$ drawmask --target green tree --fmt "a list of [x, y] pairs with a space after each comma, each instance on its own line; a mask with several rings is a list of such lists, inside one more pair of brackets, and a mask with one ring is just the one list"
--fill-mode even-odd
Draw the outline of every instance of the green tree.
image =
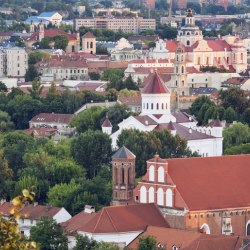
[[248, 125], [243, 124], [239, 122], [237, 122], [228, 127], [223, 130], [223, 135], [224, 141], [223, 139], [224, 149], [231, 148], [229, 147], [240, 145], [244, 143], [249, 142], [250, 138], [250, 130]]
[[90, 79], [93, 80], [99, 80], [100, 79], [100, 75], [98, 73], [94, 72], [90, 72], [89, 75]]
[[3, 150], [0, 150], [0, 195], [1, 197], [5, 197], [6, 194], [4, 194], [5, 184], [5, 180], [10, 178], [11, 176], [12, 178], [13, 173], [12, 169], [10, 169], [8, 165], [8, 161], [4, 158], [4, 155]]
[[49, 189], [48, 196], [48, 202], [54, 206], [61, 207], [65, 207], [66, 202], [68, 197], [78, 189], [79, 189], [80, 185], [81, 184], [76, 184], [74, 180], [72, 180], [69, 184], [61, 183], [62, 184], [57, 184], [51, 188]]
[[40, 244], [40, 249], [43, 250], [67, 250], [68, 248], [67, 244], [68, 242], [67, 237], [63, 235], [63, 230], [60, 225], [56, 223], [56, 221], [47, 217], [42, 217], [37, 223], [34, 227], [31, 228], [30, 233], [30, 239]]
[[172, 136], [168, 130], [155, 131], [149, 132], [145, 132], [133, 129], [128, 129], [123, 131], [118, 137], [117, 145], [120, 147], [124, 145], [130, 150], [137, 156], [136, 161], [136, 173], [138, 177], [144, 175], [146, 171], [146, 161], [154, 156], [158, 152], [162, 158], [175, 158], [195, 156], [198, 154], [192, 154], [187, 147], [187, 141], [183, 140], [178, 136]]
[[1, 81], [0, 82], [0, 92], [7, 92], [8, 90], [6, 85]]
[[195, 101], [194, 101], [189, 109], [192, 115], [193, 115], [197, 118], [198, 115], [201, 109], [204, 104], [208, 104], [207, 107], [209, 106], [209, 107], [214, 105], [214, 103], [206, 96], [203, 96], [196, 98]]
[[154, 238], [156, 237], [150, 236], [144, 236], [146, 237], [141, 237], [139, 238], [139, 242], [137, 250], [156, 250], [158, 249], [156, 245], [157, 243], [156, 239]]
[[27, 128], [29, 122], [36, 114], [40, 113], [43, 104], [42, 104], [41, 100], [34, 99], [29, 95], [18, 95], [9, 101], [7, 105], [6, 110], [8, 112], [12, 119], [17, 129], [22, 129]]
[[32, 176], [24, 176], [24, 177], [19, 180], [19, 181], [15, 183], [15, 187], [14, 196], [16, 196], [22, 192], [22, 190], [27, 189], [31, 190], [36, 193], [38, 188], [38, 181], [36, 177]]
[[76, 237], [76, 244], [73, 248], [73, 250], [87, 250], [94, 249], [98, 244], [98, 242], [93, 239], [90, 238], [86, 236], [80, 235], [78, 234]]
[[28, 66], [28, 70], [26, 72], [25, 76], [25, 80], [26, 82], [31, 81], [33, 81], [37, 76], [38, 78], [39, 74], [35, 66], [31, 64]]
[[242, 120], [250, 126], [250, 108], [248, 108], [243, 112], [242, 116]]
[[78, 163], [86, 168], [88, 178], [93, 178], [99, 171], [102, 165], [110, 163], [112, 151], [111, 146], [111, 140], [108, 135], [103, 133], [100, 131], [93, 131], [89, 130], [81, 134], [77, 137], [73, 139], [71, 148], [71, 152], [74, 158]]
[[174, 28], [173, 28], [169, 25], [164, 25], [162, 31], [160, 35], [162, 39], [176, 39], [178, 32], [178, 30]]
[[40, 99], [39, 98], [42, 92], [44, 86], [41, 83], [39, 78], [35, 78], [32, 82], [32, 87], [29, 87], [27, 88], [29, 92], [32, 97], [32, 98], [36, 99]]
[[241, 114], [244, 112], [248, 105], [248, 101], [247, 99], [244, 91], [238, 88], [230, 88], [226, 90], [220, 90], [219, 93], [219, 98], [223, 107], [226, 109], [230, 107], [234, 109], [237, 112], [235, 113]]
[[14, 129], [14, 125], [12, 121], [11, 122], [10, 117], [8, 113], [3, 111], [0, 111], [0, 132], [6, 132]]
[[60, 49], [65, 50], [68, 45], [69, 40], [68, 40], [67, 36], [63, 35], [57, 35], [59, 36], [55, 36], [54, 39], [54, 45], [55, 49]]
[[16, 179], [19, 173], [17, 172], [22, 169], [24, 167], [23, 156], [26, 151], [30, 149], [31, 149], [34, 144], [34, 140], [31, 136], [18, 132], [10, 132], [4, 136], [2, 144], [4, 153], [4, 157], [8, 160], [9, 165], [13, 171], [14, 176]]
[[247, 144], [238, 145], [240, 146], [235, 146], [225, 149], [224, 154], [225, 155], [231, 155], [246, 154], [250, 154], [250, 143], [245, 143]]
[[81, 133], [86, 131], [89, 129], [94, 130], [101, 129], [100, 118], [101, 113], [103, 109], [101, 107], [97, 106], [94, 106], [82, 112], [77, 116], [74, 117], [71, 121], [71, 126], [76, 127], [78, 133]]
[[232, 107], [228, 107], [225, 111], [223, 117], [223, 119], [227, 121], [228, 123], [232, 123], [232, 122], [237, 120], [237, 113], [235, 111]]

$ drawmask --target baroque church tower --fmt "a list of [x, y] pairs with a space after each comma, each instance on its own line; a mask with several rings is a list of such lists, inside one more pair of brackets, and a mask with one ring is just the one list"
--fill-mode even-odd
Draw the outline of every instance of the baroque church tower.
[[39, 42], [41, 42], [41, 41], [45, 36], [44, 24], [42, 20], [39, 24]]
[[176, 50], [175, 63], [175, 83], [174, 81], [175, 86], [173, 87], [177, 88], [177, 91], [178, 95], [183, 95], [181, 96], [188, 95], [189, 95], [189, 89], [187, 83], [186, 61], [186, 59], [185, 48], [183, 44], [179, 42], [179, 43]]
[[124, 205], [128, 204], [132, 202], [133, 194], [133, 190], [135, 186], [135, 162], [136, 156], [124, 146], [123, 145], [112, 157], [112, 174], [113, 192], [113, 196], [112, 205]]
[[204, 39], [203, 38], [202, 32], [199, 28], [199, 27], [195, 25], [195, 17], [194, 17], [191, 9], [190, 8], [187, 12], [187, 15], [185, 19], [185, 26], [181, 28], [181, 29], [178, 33], [177, 40], [187, 47], [191, 47], [196, 41], [200, 41]]

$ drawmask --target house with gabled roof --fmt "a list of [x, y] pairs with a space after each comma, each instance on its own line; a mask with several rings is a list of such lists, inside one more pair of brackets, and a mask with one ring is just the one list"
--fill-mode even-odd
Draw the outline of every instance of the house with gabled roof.
[[135, 205], [112, 206], [103, 208], [96, 213], [91, 213], [81, 212], [73, 217], [67, 221], [61, 224], [65, 229], [67, 234], [70, 242], [68, 247], [72, 248], [75, 244], [75, 239], [74, 237], [77, 233], [81, 235], [85, 235], [98, 241], [118, 243], [121, 245], [126, 246], [147, 228], [147, 226], [151, 225], [163, 227], [170, 227], [155, 204], [133, 204]]
[[[25, 234], [23, 235], [29, 236], [31, 227], [35, 226], [38, 221], [43, 217], [48, 217], [48, 218], [56, 220], [57, 223], [61, 223], [70, 219], [71, 215], [62, 207], [55, 207], [48, 205], [46, 206], [40, 205], [37, 203], [33, 203], [35, 204], [27, 204], [21, 209], [20, 214], [20, 219], [18, 220], [19, 228], [20, 233]], [[9, 202], [4, 201], [6, 200], [1, 200], [0, 203], [0, 212], [3, 216], [3, 217], [7, 218], [10, 216], [10, 212], [13, 207], [13, 205]]]

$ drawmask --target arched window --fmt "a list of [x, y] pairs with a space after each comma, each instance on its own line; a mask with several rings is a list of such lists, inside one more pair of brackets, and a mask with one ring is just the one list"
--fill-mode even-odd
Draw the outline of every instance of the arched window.
[[246, 225], [246, 236], [250, 236], [250, 220], [249, 220]]
[[185, 34], [189, 36], [191, 34], [188, 32]]
[[200, 65], [200, 57], [198, 57], [197, 62], [198, 65]]
[[123, 167], [122, 169], [122, 184], [126, 183], [125, 182], [125, 172]]
[[188, 40], [187, 39], [186, 45], [189, 46], [190, 45], [190, 41]]
[[114, 170], [114, 175], [115, 183], [117, 186], [118, 182], [118, 169], [117, 166]]
[[210, 228], [209, 227], [205, 222], [201, 227], [200, 229], [201, 229], [202, 231], [203, 229], [206, 234], [210, 234]]
[[146, 203], [147, 201], [147, 190], [145, 186], [142, 186], [140, 189], [140, 202], [142, 203]]
[[156, 107], [158, 111], [159, 108], [159, 104], [157, 102]]
[[241, 53], [241, 61], [243, 61], [243, 53]]
[[154, 189], [155, 188], [151, 187], [149, 189], [148, 195], [149, 193], [149, 203], [154, 203]]
[[147, 109], [149, 109], [149, 104], [147, 102]]
[[153, 111], [154, 106], [152, 102], [151, 104], [151, 108]]
[[184, 61], [184, 56], [182, 55], [181, 57], [181, 61]]
[[179, 60], [179, 56], [177, 54], [177, 58], [176, 56], [177, 59], [177, 63]]
[[184, 66], [182, 66], [182, 75], [184, 72]]
[[176, 86], [178, 86], [178, 81], [176, 79]]
[[93, 48], [93, 42], [90, 42], [90, 48]]
[[128, 170], [128, 184], [131, 184], [129, 185], [133, 184], [133, 177], [132, 170], [131, 166]]
[[173, 194], [171, 189], [168, 189], [166, 192], [166, 206], [171, 207], [173, 206]]
[[164, 204], [164, 193], [162, 188], [158, 188], [157, 193], [157, 204], [161, 206], [165, 205]]
[[161, 165], [158, 169], [158, 182], [164, 182], [164, 169]]
[[149, 181], [155, 182], [154, 181], [154, 171], [155, 169], [153, 165], [152, 164], [149, 168]]
[[87, 48], [89, 48], [89, 42], [87, 42]]
[[164, 104], [162, 102], [162, 109], [164, 109]]
[[184, 80], [182, 80], [182, 86], [184, 86]]

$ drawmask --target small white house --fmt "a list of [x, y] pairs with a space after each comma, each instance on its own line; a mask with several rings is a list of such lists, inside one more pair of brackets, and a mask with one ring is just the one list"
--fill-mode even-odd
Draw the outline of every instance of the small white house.
[[[24, 206], [20, 213], [20, 219], [18, 220], [19, 228], [20, 226], [19, 231], [23, 234], [27, 236], [29, 236], [31, 227], [35, 226], [38, 221], [43, 217], [47, 217], [56, 220], [57, 223], [61, 223], [66, 221], [70, 219], [72, 216], [62, 207], [43, 206], [36, 203], [35, 202], [33, 206], [29, 204]], [[5, 202], [3, 199], [0, 203], [0, 213], [2, 213], [5, 218], [9, 217], [10, 210], [11, 210], [13, 206], [10, 202]]]

